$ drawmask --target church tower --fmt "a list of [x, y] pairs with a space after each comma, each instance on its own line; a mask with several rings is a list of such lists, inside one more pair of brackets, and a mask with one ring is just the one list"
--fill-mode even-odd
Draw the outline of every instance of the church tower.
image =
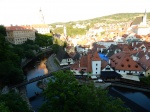
[[41, 7], [39, 11], [40, 19], [41, 24], [45, 24], [44, 16], [43, 15]]
[[146, 8], [145, 11], [143, 18], [143, 25], [146, 26], [147, 24], [146, 20], [147, 22], [147, 17]]

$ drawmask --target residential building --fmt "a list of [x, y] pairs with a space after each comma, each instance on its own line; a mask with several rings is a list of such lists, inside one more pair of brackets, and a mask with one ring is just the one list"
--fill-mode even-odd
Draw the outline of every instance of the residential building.
[[82, 75], [80, 72], [81, 71], [85, 72], [84, 73], [83, 75], [90, 75], [97, 76], [99, 77], [101, 73], [101, 60], [98, 54], [98, 52], [94, 52], [96, 53], [90, 53], [81, 57], [79, 61], [77, 61], [72, 65], [70, 66], [71, 70], [72, 71], [73, 71], [75, 75]]
[[111, 67], [114, 67], [116, 72], [122, 75], [124, 77], [122, 78], [133, 80], [139, 81], [139, 76], [144, 76], [145, 72], [145, 70], [136, 62], [131, 58], [131, 53], [129, 52], [119, 52], [121, 53], [114, 54], [114, 55], [110, 57], [111, 63], [110, 61]]
[[33, 40], [34, 42], [35, 38], [35, 31], [32, 27], [28, 26], [16, 26], [18, 25], [14, 26], [10, 25], [12, 26], [7, 26], [6, 29], [6, 35], [7, 33], [6, 39], [13, 44], [16, 44], [14, 45], [25, 43], [23, 42], [27, 41], [27, 39]]
[[56, 58], [60, 65], [60, 66], [64, 66], [72, 64], [74, 64], [74, 61], [73, 60], [69, 55], [63, 48], [64, 47], [59, 47], [59, 51], [56, 55]]

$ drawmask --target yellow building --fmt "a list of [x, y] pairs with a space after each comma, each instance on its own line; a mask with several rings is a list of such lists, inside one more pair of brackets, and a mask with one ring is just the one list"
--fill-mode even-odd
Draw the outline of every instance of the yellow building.
[[15, 44], [15, 45], [24, 43], [27, 39], [34, 40], [35, 40], [35, 31], [32, 27], [28, 26], [14, 26], [10, 25], [12, 26], [7, 26], [6, 28], [6, 32], [7, 34], [6, 39], [13, 44]]

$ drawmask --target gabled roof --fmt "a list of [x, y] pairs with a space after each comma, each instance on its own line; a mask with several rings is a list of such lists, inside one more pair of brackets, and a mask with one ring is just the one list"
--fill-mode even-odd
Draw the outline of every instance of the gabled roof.
[[145, 52], [144, 51], [140, 51], [132, 55], [139, 58], [142, 58], [145, 54]]
[[108, 50], [112, 50], [113, 51], [117, 49], [121, 49], [118, 47], [118, 45], [111, 44], [109, 48], [108, 49]]
[[99, 55], [98, 52], [96, 52], [93, 54], [92, 61], [100, 61], [101, 60]]
[[108, 64], [109, 63], [105, 60], [102, 60], [101, 63], [101, 68], [104, 69]]
[[92, 54], [88, 54], [87, 57], [88, 66], [87, 67], [87, 72], [92, 72]]
[[[74, 68], [78, 67], [79, 68], [83, 68], [87, 69], [87, 72], [92, 72], [92, 61], [100, 61], [101, 60], [97, 52], [93, 53], [94, 54], [91, 53], [90, 55], [90, 53], [86, 55], [82, 56], [78, 63], [76, 61], [75, 66], [74, 64], [72, 65], [71, 66], [72, 69], [74, 66]], [[78, 64], [78, 65], [77, 66], [77, 64]]]
[[62, 59], [66, 59], [71, 58], [68, 54], [63, 48], [64, 47], [59, 46], [58, 51], [58, 53], [56, 55], [57, 58], [61, 63]]
[[107, 51], [109, 52], [105, 55], [108, 57], [110, 57], [115, 54], [114, 51], [110, 50], [112, 51]]
[[142, 58], [141, 57], [139, 61], [138, 61], [142, 67], [146, 70], [148, 70], [150, 66], [150, 58], [148, 59], [147, 60], [145, 54]]
[[118, 53], [114, 55], [110, 58], [111, 60], [111, 67], [113, 67], [117, 70], [125, 70], [128, 71], [126, 70], [133, 71], [144, 71], [144, 69], [140, 66], [139, 66], [137, 62], [136, 62], [130, 57], [130, 53], [125, 52], [121, 52], [119, 53]]
[[80, 67], [87, 67], [88, 62], [87, 61], [87, 56], [82, 56], [80, 60]]

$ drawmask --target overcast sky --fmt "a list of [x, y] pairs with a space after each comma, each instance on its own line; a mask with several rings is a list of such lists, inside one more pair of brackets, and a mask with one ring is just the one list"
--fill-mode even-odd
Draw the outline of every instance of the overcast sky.
[[0, 24], [7, 25], [13, 24], [14, 25], [19, 24], [17, 25], [24, 24], [35, 24], [40, 23], [41, 19], [40, 18], [39, 9], [41, 8], [45, 19], [45, 23], [50, 24], [48, 23], [70, 21], [87, 19], [92, 18], [99, 17], [104, 15], [115, 14], [113, 13], [132, 12], [144, 12], [146, 8], [147, 12], [150, 12], [150, 8], [149, 6], [150, 0], [0, 0]]

